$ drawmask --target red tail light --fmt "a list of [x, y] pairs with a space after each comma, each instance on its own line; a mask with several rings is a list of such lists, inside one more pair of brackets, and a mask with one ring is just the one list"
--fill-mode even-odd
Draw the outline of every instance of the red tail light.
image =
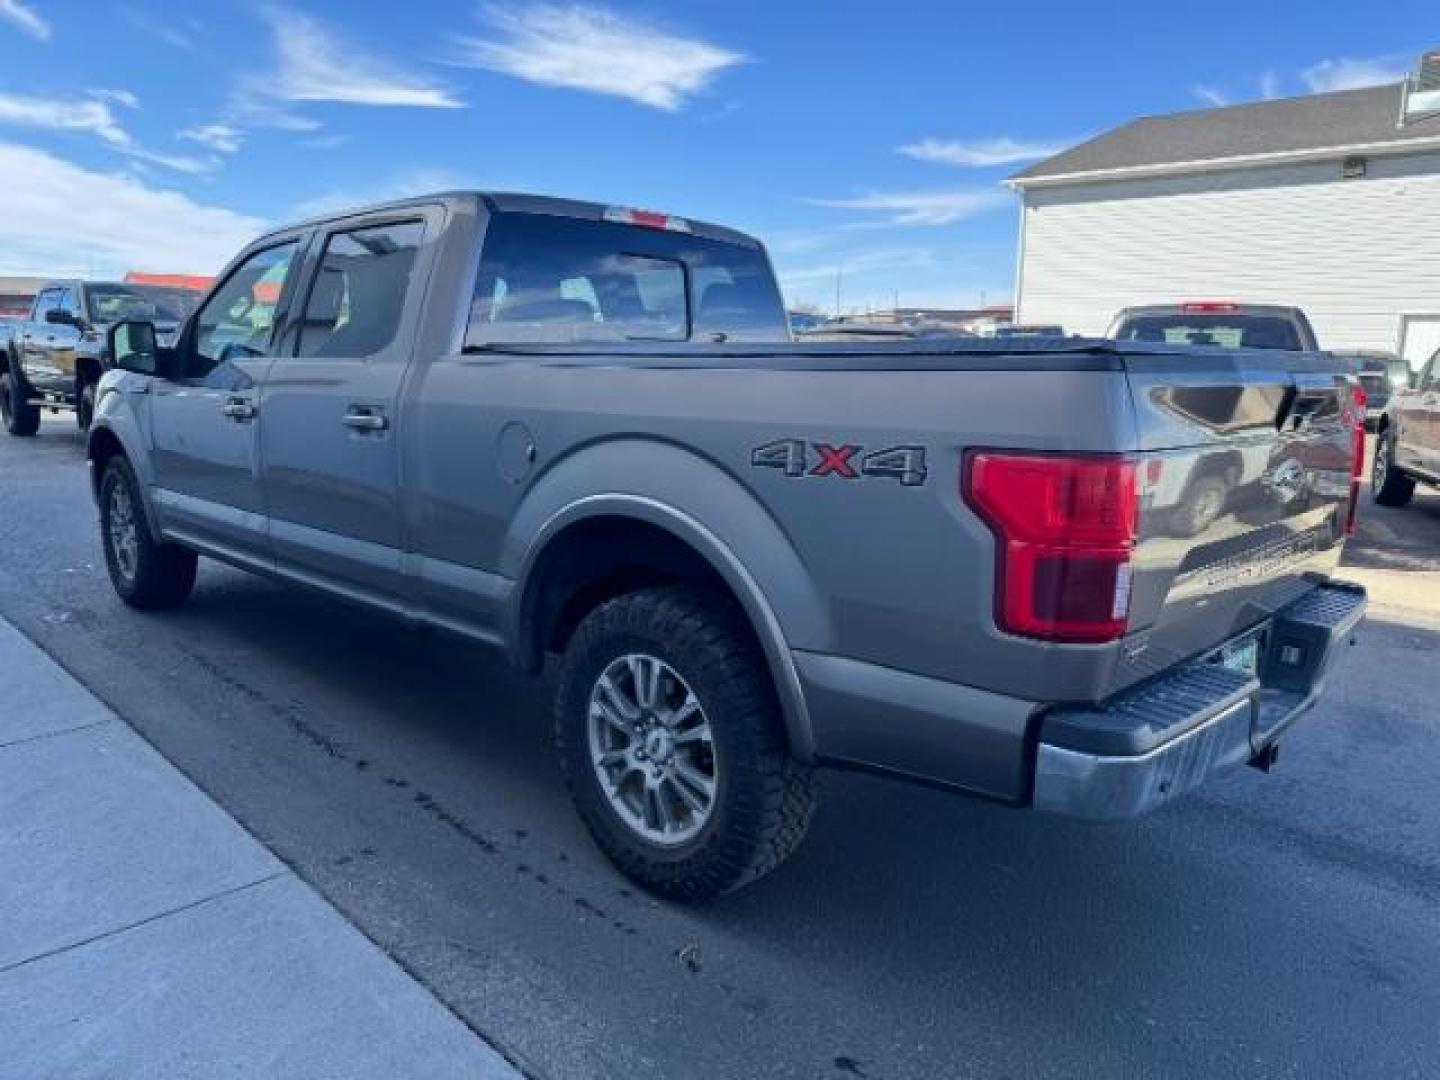
[[1353, 452], [1349, 496], [1344, 529], [1346, 536], [1355, 533], [1360, 498], [1366, 442], [1365, 432], [1367, 395], [1364, 387], [1356, 383], [1351, 386], [1350, 418], [1353, 422]]
[[1226, 313], [1238, 310], [1238, 304], [1227, 301], [1194, 301], [1180, 304], [1181, 311], [1185, 313]]
[[1139, 497], [1136, 462], [1130, 458], [1102, 456], [1058, 456], [982, 451], [967, 455], [962, 496], [990, 528], [997, 538], [996, 620], [1001, 630], [1020, 635], [1065, 642], [1106, 642], [1124, 636], [1128, 621], [1133, 547], [1137, 537]]

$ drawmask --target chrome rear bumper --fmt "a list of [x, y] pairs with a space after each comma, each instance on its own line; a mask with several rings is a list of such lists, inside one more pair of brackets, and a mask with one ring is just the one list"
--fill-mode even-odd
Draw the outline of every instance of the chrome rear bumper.
[[1264, 756], [1284, 731], [1314, 705], [1337, 658], [1364, 616], [1367, 601], [1363, 587], [1327, 582], [1251, 631], [1263, 642], [1256, 672], [1237, 671], [1206, 660], [1189, 664], [1094, 707], [1054, 709], [1043, 721], [1036, 756], [1032, 803], [1037, 809], [1086, 820], [1116, 820], [1138, 816], [1201, 784], [1216, 771]]

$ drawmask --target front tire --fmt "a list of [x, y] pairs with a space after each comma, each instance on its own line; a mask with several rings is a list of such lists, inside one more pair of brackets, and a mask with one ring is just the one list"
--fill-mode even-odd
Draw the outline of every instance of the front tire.
[[624, 874], [655, 895], [678, 901], [703, 902], [739, 888], [770, 872], [794, 851], [807, 831], [816, 799], [813, 772], [789, 755], [778, 702], [764, 661], [741, 614], [727, 597], [693, 585], [646, 588], [605, 602], [580, 622], [565, 653], [557, 698], [555, 734], [563, 775], [581, 816], [599, 847]]
[[77, 397], [76, 411], [77, 425], [82, 432], [88, 432], [94, 419], [97, 395], [97, 383], [88, 380], [81, 388]]
[[1398, 467], [1394, 461], [1394, 441], [1393, 432], [1387, 428], [1377, 439], [1371, 478], [1372, 497], [1377, 504], [1388, 507], [1403, 507], [1412, 500], [1416, 484], [1415, 480]]
[[34, 436], [39, 430], [41, 419], [41, 410], [29, 401], [19, 378], [10, 370], [0, 371], [0, 416], [8, 433], [13, 436], [24, 437]]
[[100, 510], [102, 541], [108, 572], [115, 591], [127, 605], [144, 611], [177, 607], [188, 598], [196, 578], [198, 558], [195, 552], [177, 545], [157, 542], [153, 539], [137, 479], [128, 461], [117, 455], [105, 467], [100, 486]]

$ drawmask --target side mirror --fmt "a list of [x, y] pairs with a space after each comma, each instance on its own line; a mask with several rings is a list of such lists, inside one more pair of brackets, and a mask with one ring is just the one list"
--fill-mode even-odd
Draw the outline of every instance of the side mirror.
[[107, 332], [107, 347], [114, 366], [122, 370], [138, 374], [153, 376], [159, 373], [159, 349], [154, 324], [147, 321], [122, 321], [111, 326]]
[[75, 320], [70, 312], [61, 308], [51, 308], [46, 313], [44, 318], [46, 323], [54, 325], [73, 325]]

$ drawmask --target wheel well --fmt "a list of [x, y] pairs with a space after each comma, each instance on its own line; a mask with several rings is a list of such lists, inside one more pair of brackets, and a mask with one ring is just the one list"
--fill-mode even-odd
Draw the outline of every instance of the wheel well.
[[108, 463], [115, 456], [124, 456], [124, 449], [118, 437], [107, 428], [97, 428], [91, 435], [88, 446], [88, 456], [92, 464], [92, 482], [98, 497], [98, 486]]
[[520, 611], [519, 642], [521, 667], [530, 672], [539, 671], [547, 652], [562, 651], [581, 620], [598, 605], [623, 593], [650, 586], [684, 581], [704, 583], [743, 609], [725, 579], [688, 543], [659, 526], [625, 517], [599, 517], [573, 524], [549, 541], [531, 573]]
[[1388, 430], [1390, 425], [1389, 420], [1388, 413], [1381, 415], [1376, 423], [1375, 432], [1378, 434]]

